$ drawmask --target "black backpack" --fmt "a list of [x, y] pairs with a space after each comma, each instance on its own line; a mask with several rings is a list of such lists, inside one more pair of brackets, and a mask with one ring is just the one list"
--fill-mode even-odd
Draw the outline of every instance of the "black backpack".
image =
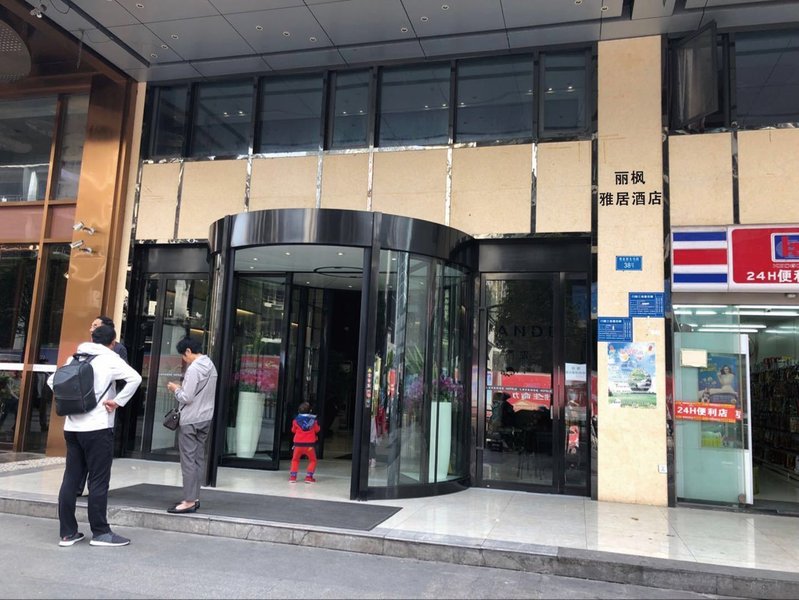
[[[83, 353], [75, 353], [73, 357], [73, 361], [57, 369], [54, 374], [53, 383], [53, 391], [56, 402], [56, 413], [60, 416], [86, 414], [95, 408], [99, 402], [94, 391], [94, 371], [90, 363], [96, 356]], [[112, 381], [103, 393], [100, 398], [104, 397], [113, 381]]]

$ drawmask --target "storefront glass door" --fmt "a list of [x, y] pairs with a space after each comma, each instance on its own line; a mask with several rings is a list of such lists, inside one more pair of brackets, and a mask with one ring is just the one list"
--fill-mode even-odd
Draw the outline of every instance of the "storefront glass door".
[[131, 355], [131, 365], [142, 373], [142, 382], [131, 404], [131, 416], [127, 421], [127, 431], [122, 435], [127, 441], [128, 455], [150, 457], [177, 457], [177, 434], [162, 426], [162, 416], [175, 405], [174, 395], [168, 392], [166, 385], [170, 381], [181, 381], [184, 365], [175, 348], [180, 339], [190, 336], [204, 341], [207, 330], [207, 317], [209, 285], [207, 277], [201, 278], [172, 275], [154, 275], [145, 282], [142, 299], [137, 304], [141, 312], [134, 321], [139, 327], [134, 333], [134, 351]]
[[674, 339], [674, 400], [676, 492], [678, 499], [733, 504], [753, 502], [753, 484], [749, 381], [749, 337], [765, 326], [756, 318], [748, 317], [748, 323], [742, 320], [737, 307], [721, 305], [674, 305], [675, 330]]
[[588, 431], [587, 342], [588, 304], [585, 278], [570, 278], [558, 273], [550, 274], [498, 275], [484, 276], [482, 281], [481, 356], [481, 418], [477, 429], [482, 448], [478, 448], [478, 472], [483, 486], [532, 489], [587, 494], [588, 476]]

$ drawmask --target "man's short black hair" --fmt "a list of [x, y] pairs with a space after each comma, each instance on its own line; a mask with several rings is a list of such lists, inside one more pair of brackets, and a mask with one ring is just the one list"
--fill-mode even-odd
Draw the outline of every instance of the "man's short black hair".
[[95, 320], [100, 320], [102, 324], [110, 327], [113, 328], [115, 327], [113, 320], [109, 317], [104, 315], [100, 315], [95, 318]]
[[100, 325], [92, 331], [91, 335], [92, 339], [92, 342], [105, 346], [109, 346], [116, 338], [116, 332], [114, 328], [107, 325]]
[[309, 402], [305, 401], [300, 404], [298, 408], [299, 413], [303, 414], [310, 413], [311, 409], [311, 406]]
[[178, 342], [176, 346], [176, 350], [178, 354], [184, 354], [187, 349], [191, 350], [192, 353], [195, 354], [201, 353], [203, 348], [201, 341], [195, 338], [185, 337]]

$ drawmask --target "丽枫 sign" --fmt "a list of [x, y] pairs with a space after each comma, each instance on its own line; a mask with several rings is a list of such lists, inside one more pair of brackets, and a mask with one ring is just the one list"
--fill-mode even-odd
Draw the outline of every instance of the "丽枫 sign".
[[672, 291], [771, 291], [776, 292], [799, 291], [799, 225], [777, 226], [742, 226], [691, 228], [677, 228], [672, 231]]
[[730, 274], [729, 289], [734, 290], [751, 290], [796, 291], [799, 287], [799, 226], [785, 227], [730, 227]]

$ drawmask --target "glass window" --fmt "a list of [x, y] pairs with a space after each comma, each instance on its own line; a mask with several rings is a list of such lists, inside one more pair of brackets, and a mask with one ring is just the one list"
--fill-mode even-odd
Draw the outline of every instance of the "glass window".
[[735, 34], [735, 71], [737, 110], [737, 122], [740, 127], [760, 126], [799, 122], [799, 30], [740, 33]]
[[225, 455], [260, 460], [271, 461], [275, 459], [274, 452], [277, 419], [278, 378], [280, 367], [280, 352], [283, 335], [283, 318], [285, 307], [285, 277], [242, 277], [238, 280], [233, 341], [233, 396], [228, 407]]
[[74, 95], [65, 99], [65, 117], [62, 130], [60, 132], [60, 145], [58, 173], [53, 199], [77, 199], [79, 181], [86, 130], [89, 105], [89, 95]]
[[28, 392], [30, 400], [26, 417], [27, 425], [23, 448], [27, 452], [44, 452], [46, 448], [49, 418], [51, 411], [52, 393], [46, 382], [49, 375], [57, 367], [58, 353], [70, 255], [69, 244], [53, 244], [45, 247], [43, 288], [45, 293], [42, 304], [41, 321], [38, 336], [36, 363], [40, 365], [49, 365], [27, 374], [31, 382]]
[[318, 150], [321, 137], [322, 93], [322, 75], [305, 75], [301, 76], [264, 78], [261, 82], [260, 91], [259, 131], [257, 152], [280, 152]]
[[43, 200], [47, 185], [52, 141], [54, 131], [57, 100], [55, 96], [40, 98], [26, 98], [22, 100], [0, 100], [0, 131], [2, 135], [0, 146], [0, 202]]
[[33, 284], [38, 250], [34, 247], [9, 245], [0, 247], [0, 362], [21, 362], [27, 335], [31, 308]]
[[465, 142], [526, 138], [532, 137], [533, 95], [533, 60], [531, 56], [512, 57], [459, 61], [457, 68], [457, 116], [455, 132], [455, 142]]
[[[684, 499], [738, 504], [740, 495], [746, 493], [747, 465], [751, 459], [746, 429], [749, 418], [746, 398], [748, 362], [746, 335], [755, 334], [768, 323], [764, 316], [741, 316], [735, 306], [713, 305], [674, 305], [674, 395], [676, 408], [675, 427], [676, 492], [678, 498]], [[703, 354], [704, 361], [683, 358], [683, 349]], [[729, 418], [722, 418], [718, 413], [719, 407], [729, 411]], [[705, 418], [696, 418], [701, 407]], [[708, 414], [708, 408], [713, 408], [717, 414]], [[747, 323], [755, 323], [752, 328], [747, 327]]]
[[57, 363], [66, 288], [68, 277], [70, 254], [71, 249], [68, 244], [53, 244], [45, 246], [44, 282], [43, 286], [45, 291], [43, 300], [38, 342], [37, 363], [56, 365]]
[[427, 145], [448, 143], [448, 134], [450, 95], [450, 67], [446, 64], [389, 68], [385, 68], [381, 70], [380, 96], [379, 146]]
[[249, 80], [245, 81], [197, 85], [196, 102], [191, 138], [191, 157], [246, 154], [249, 150], [251, 126], [253, 85]]
[[0, 446], [12, 444], [13, 442], [20, 402], [21, 384], [21, 371], [17, 370], [0, 370]]
[[332, 110], [333, 116], [330, 148], [347, 148], [368, 146], [368, 138], [369, 93], [370, 71], [361, 71], [337, 73], [335, 82], [334, 103]]
[[371, 402], [371, 417], [369, 486], [374, 487], [394, 487], [447, 480], [466, 476], [468, 472], [468, 443], [465, 436], [467, 412], [462, 366], [466, 364], [467, 313], [465, 305], [467, 277], [461, 270], [438, 261], [413, 257], [409, 253], [381, 250], [374, 370], [375, 374]]
[[156, 89], [154, 96], [155, 107], [154, 112], [154, 120], [152, 129], [151, 156], [162, 157], [178, 157], [183, 155], [185, 138], [185, 126], [188, 98], [188, 86], [161, 87]]
[[542, 79], [540, 112], [541, 116], [540, 133], [542, 137], [554, 137], [579, 133], [587, 129], [586, 85], [586, 52], [573, 52], [571, 53], [551, 53], [543, 54], [541, 60]]

